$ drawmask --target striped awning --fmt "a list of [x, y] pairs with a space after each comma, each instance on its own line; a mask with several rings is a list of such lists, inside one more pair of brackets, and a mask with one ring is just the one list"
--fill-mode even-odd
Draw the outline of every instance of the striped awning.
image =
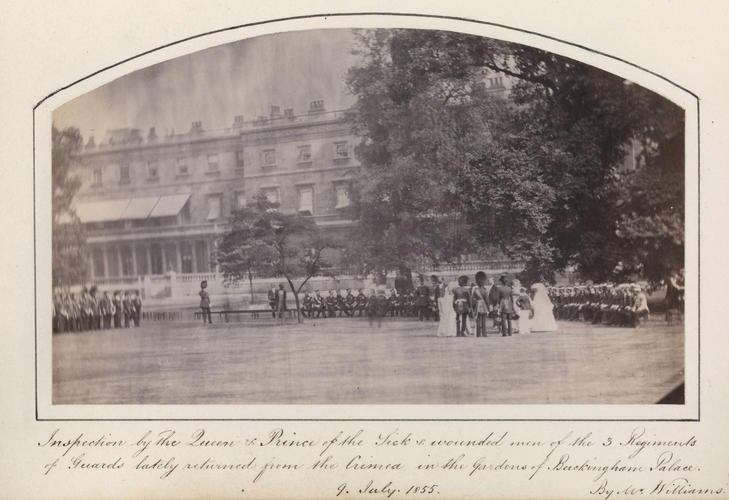
[[150, 214], [150, 217], [159, 217], [176, 216], [182, 209], [189, 198], [191, 194], [179, 194], [177, 195], [173, 195], [161, 196], [158, 202]]
[[108, 222], [124, 220], [142, 220], [151, 217], [161, 217], [176, 216], [190, 197], [190, 193], [184, 194], [119, 199], [111, 200], [83, 201], [74, 204], [75, 211], [82, 223], [89, 223]]

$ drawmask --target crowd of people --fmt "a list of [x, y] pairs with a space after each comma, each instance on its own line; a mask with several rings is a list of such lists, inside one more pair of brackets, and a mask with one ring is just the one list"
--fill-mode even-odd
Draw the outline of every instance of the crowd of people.
[[650, 315], [646, 293], [640, 285], [634, 283], [617, 285], [607, 284], [550, 287], [548, 291], [551, 300], [555, 306], [555, 315], [557, 319], [570, 320], [579, 320], [595, 324], [599, 324], [636, 327]]
[[136, 290], [116, 291], [112, 294], [106, 290], [101, 295], [95, 286], [88, 289], [84, 288], [79, 294], [66, 291], [58, 291], [54, 293], [52, 304], [53, 333], [75, 332], [116, 328], [128, 328], [132, 326], [138, 327], [141, 321], [142, 307], [142, 301]]

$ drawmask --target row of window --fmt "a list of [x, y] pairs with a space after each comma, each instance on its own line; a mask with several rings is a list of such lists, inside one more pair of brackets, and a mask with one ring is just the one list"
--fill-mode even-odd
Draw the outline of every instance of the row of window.
[[[314, 185], [301, 185], [297, 187], [297, 210], [304, 215], [315, 215], [315, 205], [314, 203], [315, 191]], [[206, 219], [209, 221], [215, 221], [222, 217], [222, 210], [223, 194], [214, 194], [207, 197], [207, 214]], [[348, 184], [344, 183], [338, 183], [334, 185], [335, 203], [334, 209], [342, 209], [350, 206], [349, 188]], [[269, 187], [261, 189], [270, 202], [276, 204], [281, 204], [281, 196], [279, 187]], [[246, 206], [247, 200], [245, 192], [238, 190], [235, 194], [235, 206], [237, 210]]]
[[152, 244], [148, 245], [129, 245], [113, 246], [106, 249], [94, 248], [91, 253], [91, 262], [95, 278], [154, 274], [158, 275], [171, 271], [186, 273], [203, 273], [211, 271], [210, 256], [210, 244], [202, 239], [197, 241], [181, 241], [177, 243]]
[[[276, 148], [271, 148], [260, 151], [260, 164], [262, 168], [269, 169], [277, 166]], [[334, 142], [334, 161], [350, 159], [350, 148], [347, 141]], [[302, 145], [297, 147], [297, 163], [301, 165], [310, 165], [312, 161], [311, 145]], [[181, 176], [189, 175], [190, 171], [188, 157], [179, 157], [175, 159], [176, 175]], [[160, 179], [159, 164], [157, 159], [152, 159], [147, 162], [147, 179], [151, 181]], [[210, 153], [206, 155], [207, 171], [212, 173], [220, 171], [219, 153]], [[127, 163], [119, 165], [119, 184], [127, 184], [131, 182], [131, 166]], [[103, 185], [103, 167], [95, 167], [93, 173], [92, 186], [99, 187]], [[238, 170], [245, 168], [245, 157], [244, 150], [236, 150], [235, 159], [235, 165]]]

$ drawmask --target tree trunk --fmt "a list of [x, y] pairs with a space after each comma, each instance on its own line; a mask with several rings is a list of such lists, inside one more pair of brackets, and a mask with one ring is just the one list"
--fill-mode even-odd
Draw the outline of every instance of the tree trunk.
[[253, 304], [254, 302], [254, 297], [252, 281], [252, 273], [250, 267], [248, 270], [249, 285], [250, 295], [251, 298], [250, 303]]
[[297, 321], [298, 323], [302, 323], [298, 293], [291, 279], [287, 276], [285, 276], [288, 282], [293, 295], [295, 300], [296, 307]]

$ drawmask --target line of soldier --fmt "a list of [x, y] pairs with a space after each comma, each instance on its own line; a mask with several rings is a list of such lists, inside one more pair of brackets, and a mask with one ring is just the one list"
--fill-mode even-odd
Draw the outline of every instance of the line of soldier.
[[106, 290], [101, 296], [95, 286], [88, 289], [84, 288], [78, 295], [70, 292], [56, 292], [53, 297], [52, 308], [53, 333], [75, 332], [135, 326], [140, 326], [142, 307], [142, 300], [135, 290], [115, 291], [113, 296]]
[[412, 292], [406, 291], [400, 293], [394, 288], [386, 291], [371, 289], [367, 295], [363, 289], [358, 290], [355, 295], [351, 289], [347, 289], [343, 294], [341, 290], [329, 290], [326, 295], [322, 295], [320, 291], [306, 292], [302, 302], [302, 313], [306, 318], [356, 317], [369, 316], [414, 317], [438, 320], [438, 312], [436, 298], [431, 296], [421, 298], [417, 291]]
[[570, 320], [579, 320], [596, 324], [636, 327], [647, 319], [650, 313], [645, 292], [639, 284], [623, 284], [619, 285], [605, 284], [587, 285], [552, 287], [548, 289], [550, 299], [554, 305], [554, 314], [557, 319]]

